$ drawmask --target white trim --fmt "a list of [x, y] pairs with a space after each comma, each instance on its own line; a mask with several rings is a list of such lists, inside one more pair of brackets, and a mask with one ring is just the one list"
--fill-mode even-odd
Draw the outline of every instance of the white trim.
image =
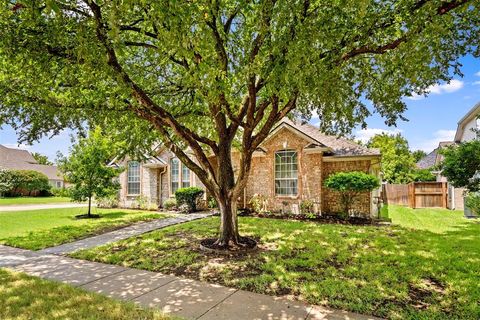
[[362, 155], [357, 155], [355, 156], [324, 156], [323, 159], [324, 162], [328, 162], [345, 161], [365, 160], [374, 160], [382, 157], [379, 155], [368, 155], [360, 156]]

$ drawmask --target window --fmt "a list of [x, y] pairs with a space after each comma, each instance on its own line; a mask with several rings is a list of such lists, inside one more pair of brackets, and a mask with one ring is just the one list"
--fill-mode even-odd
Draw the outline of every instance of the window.
[[190, 171], [186, 165], [182, 163], [182, 188], [189, 187], [190, 187]]
[[135, 195], [140, 194], [140, 166], [139, 162], [135, 161], [131, 161], [128, 163], [127, 176], [127, 193], [130, 195]]
[[298, 185], [297, 152], [290, 150], [282, 150], [275, 153], [275, 194], [283, 196], [296, 196], [298, 192]]
[[63, 186], [63, 185], [62, 181], [56, 181], [56, 188], [62, 188]]
[[172, 158], [170, 162], [170, 183], [171, 193], [174, 194], [175, 192], [179, 187], [179, 177], [180, 173], [179, 171], [179, 167], [180, 161], [176, 158]]

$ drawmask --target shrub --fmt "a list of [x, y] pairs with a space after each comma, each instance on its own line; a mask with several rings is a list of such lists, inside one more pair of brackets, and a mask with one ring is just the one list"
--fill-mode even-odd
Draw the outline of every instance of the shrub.
[[465, 198], [465, 202], [466, 206], [472, 210], [474, 214], [479, 215], [480, 213], [480, 194], [478, 193], [469, 193]]
[[177, 190], [176, 189], [175, 196], [177, 205], [180, 207], [183, 205], [187, 205], [188, 207], [185, 212], [195, 212], [197, 209], [197, 202], [202, 195], [204, 194], [204, 190], [198, 187], [188, 187], [186, 188], [181, 188]]
[[259, 213], [263, 213], [267, 212], [268, 200], [266, 196], [260, 194], [256, 194], [251, 198], [250, 203], [250, 204], [254, 212]]
[[340, 192], [340, 200], [343, 208], [343, 213], [347, 215], [350, 213], [350, 210], [353, 203], [362, 192], [369, 192], [379, 187], [380, 186], [379, 181], [375, 176], [359, 171], [354, 171], [352, 172], [340, 172], [333, 174], [326, 179], [324, 183], [327, 188]]
[[213, 209], [218, 207], [218, 204], [215, 198], [211, 196], [209, 196], [207, 201], [208, 207], [208, 208]]
[[413, 180], [419, 182], [425, 182], [432, 181], [436, 181], [436, 176], [428, 169], [418, 169], [414, 171], [413, 170], [412, 176]]
[[4, 195], [11, 192], [13, 188], [13, 183], [12, 179], [13, 173], [11, 170], [5, 169], [0, 169], [0, 196]]
[[134, 202], [133, 201], [132, 207], [137, 208], [143, 210], [148, 210], [150, 203], [149, 199], [145, 196], [141, 195], [137, 197], [136, 198]]
[[171, 198], [173, 199], [168, 199], [163, 202], [163, 208], [166, 210], [171, 210], [175, 209], [177, 204], [175, 199]]
[[53, 188], [49, 191], [55, 196], [58, 197], [71, 197], [71, 189], [69, 188]]
[[309, 200], [302, 200], [300, 204], [300, 209], [301, 213], [306, 214], [312, 213], [314, 210], [314, 205], [313, 201]]
[[108, 196], [107, 196], [96, 199], [97, 207], [102, 208], [117, 208], [119, 204], [118, 196], [116, 195], [110, 195]]

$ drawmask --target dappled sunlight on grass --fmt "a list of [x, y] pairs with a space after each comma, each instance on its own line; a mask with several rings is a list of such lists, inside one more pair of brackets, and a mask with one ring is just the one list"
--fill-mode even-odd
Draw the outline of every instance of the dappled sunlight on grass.
[[169, 319], [156, 311], [142, 309], [132, 303], [122, 303], [100, 295], [94, 294], [69, 286], [28, 276], [23, 274], [0, 269], [0, 319], [119, 319], [149, 319], [164, 320]]
[[145, 221], [168, 217], [162, 213], [134, 210], [108, 209], [95, 209], [96, 213], [100, 215], [100, 218], [94, 219], [76, 219], [75, 215], [79, 214], [79, 208], [65, 208], [61, 209], [51, 209], [0, 213], [0, 244], [6, 244], [11, 246], [34, 250], [37, 250], [62, 244], [129, 225], [136, 222]]
[[289, 295], [312, 303], [390, 318], [469, 318], [480, 319], [480, 273], [480, 224], [466, 223], [456, 214], [458, 227], [451, 221], [440, 228], [436, 226], [433, 231], [427, 230], [428, 222], [423, 222], [423, 230], [412, 230], [410, 226], [355, 226], [254, 218], [240, 218], [241, 233], [253, 237], [259, 241], [259, 251], [250, 253], [221, 256], [203, 253], [199, 248], [199, 240], [214, 236], [218, 227], [218, 218], [210, 218], [166, 228], [135, 238], [87, 251], [80, 252], [74, 255], [86, 259], [179, 275], [271, 295]]

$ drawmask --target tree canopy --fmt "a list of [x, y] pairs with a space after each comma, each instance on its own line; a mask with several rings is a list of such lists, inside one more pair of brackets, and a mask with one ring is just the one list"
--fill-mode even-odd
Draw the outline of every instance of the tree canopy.
[[376, 148], [380, 149], [382, 156], [381, 165], [384, 180], [390, 183], [396, 183], [400, 184], [404, 183], [408, 183], [412, 181], [411, 174], [415, 167], [415, 160], [409, 149], [408, 141], [399, 133], [395, 135], [383, 134], [376, 135], [370, 139], [367, 145], [372, 148]]
[[440, 167], [442, 173], [454, 187], [465, 187], [468, 191], [473, 192], [480, 191], [480, 140], [473, 140], [471, 141], [462, 143], [458, 145], [449, 146], [440, 150], [441, 153], [444, 157]]
[[40, 164], [45, 165], [53, 165], [53, 162], [50, 161], [46, 155], [43, 155], [39, 153], [35, 152], [33, 152], [32, 155], [35, 160]]
[[[66, 127], [82, 129], [99, 125], [125, 143], [122, 150], [131, 151], [149, 148], [159, 140], [193, 171], [219, 203], [222, 219], [221, 230], [226, 230], [221, 243], [238, 239], [234, 204], [246, 184], [253, 153], [281, 118], [292, 113], [308, 119], [314, 111], [320, 116], [322, 130], [348, 133], [357, 123], [365, 127], [365, 119], [374, 111], [384, 117], [387, 124], [394, 124], [406, 109], [402, 97], [426, 92], [430, 85], [461, 74], [458, 58], [467, 54], [479, 55], [478, 36], [480, 21], [478, 0], [410, 0], [388, 1], [358, 0], [337, 1], [305, 0], [280, 1], [274, 0], [251, 2], [240, 0], [188, 1], [148, 0], [144, 1], [12, 0], [0, 6], [0, 94], [2, 101], [0, 124], [7, 123], [19, 131], [22, 140], [31, 140], [46, 134], [54, 134]], [[242, 157], [235, 176], [230, 154], [233, 145], [240, 150]], [[212, 154], [218, 161], [214, 164], [208, 159]], [[195, 162], [185, 151], [192, 150]]]

